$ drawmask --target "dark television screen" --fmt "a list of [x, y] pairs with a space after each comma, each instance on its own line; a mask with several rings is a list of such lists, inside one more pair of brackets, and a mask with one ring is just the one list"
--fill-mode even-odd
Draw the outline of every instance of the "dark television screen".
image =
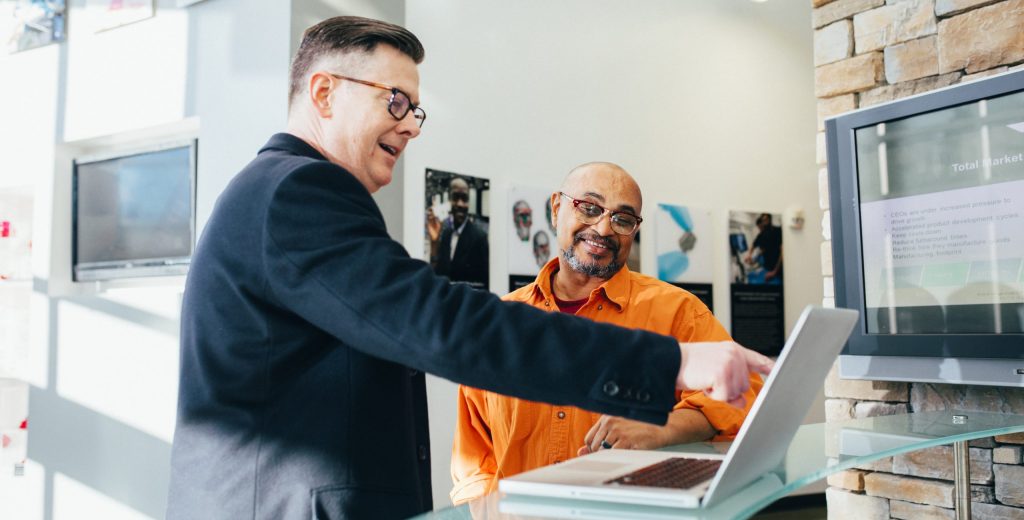
[[162, 276], [182, 274], [186, 271], [194, 243], [194, 192], [196, 144], [195, 140], [117, 156], [75, 162], [73, 181], [74, 204], [73, 213], [73, 279], [80, 281], [146, 276]]

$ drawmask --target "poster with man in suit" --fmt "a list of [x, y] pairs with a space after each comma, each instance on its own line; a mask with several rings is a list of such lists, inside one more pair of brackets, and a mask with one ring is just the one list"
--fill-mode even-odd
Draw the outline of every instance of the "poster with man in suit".
[[426, 212], [425, 248], [426, 256], [436, 273], [447, 277], [453, 282], [468, 284], [475, 288], [487, 290], [489, 286], [489, 249], [488, 236], [489, 180], [477, 177], [436, 170], [427, 169], [425, 188]]

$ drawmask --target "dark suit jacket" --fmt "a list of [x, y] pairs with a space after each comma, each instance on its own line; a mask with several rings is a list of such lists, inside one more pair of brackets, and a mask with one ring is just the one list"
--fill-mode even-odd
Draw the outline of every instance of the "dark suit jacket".
[[468, 385], [528, 399], [571, 405], [663, 424], [674, 402], [674, 385], [680, 354], [672, 338], [604, 325], [499, 300], [497, 296], [437, 277], [426, 263], [409, 257], [402, 246], [388, 236], [381, 214], [367, 190], [347, 171], [328, 162], [302, 139], [278, 133], [221, 194], [198, 243], [187, 280], [182, 312], [179, 406], [173, 449], [168, 519], [404, 518], [431, 509], [424, 371]]
[[469, 220], [465, 225], [457, 243], [453, 256], [451, 252], [451, 238], [454, 231], [452, 224], [446, 223], [439, 238], [435, 271], [436, 273], [447, 277], [454, 282], [465, 282], [476, 288], [487, 290], [489, 285], [489, 247], [487, 234], [473, 221]]

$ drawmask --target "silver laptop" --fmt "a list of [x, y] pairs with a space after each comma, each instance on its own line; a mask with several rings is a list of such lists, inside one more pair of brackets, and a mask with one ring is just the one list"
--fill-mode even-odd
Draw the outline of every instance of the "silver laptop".
[[555, 465], [540, 468], [501, 480], [498, 489], [509, 495], [545, 496], [683, 508], [706, 507], [720, 502], [778, 466], [833, 363], [857, 321], [858, 312], [845, 309], [825, 309], [808, 306], [803, 312], [733, 443], [726, 454], [683, 454], [666, 451], [620, 450], [602, 450]]

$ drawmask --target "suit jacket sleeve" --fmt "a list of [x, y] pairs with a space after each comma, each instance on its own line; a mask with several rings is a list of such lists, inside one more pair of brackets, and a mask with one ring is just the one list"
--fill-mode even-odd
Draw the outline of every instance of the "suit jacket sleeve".
[[373, 356], [444, 377], [458, 383], [531, 400], [571, 405], [594, 411], [662, 424], [675, 402], [674, 384], [681, 358], [674, 338], [596, 323], [556, 313], [550, 314], [523, 304], [503, 302], [493, 294], [450, 283], [434, 274], [427, 263], [409, 257], [402, 246], [388, 236], [381, 216], [369, 193], [346, 170], [328, 163], [316, 163], [297, 168], [278, 179], [265, 217], [263, 255], [267, 273], [275, 273], [266, 290], [275, 304], [294, 313], [354, 349]]

